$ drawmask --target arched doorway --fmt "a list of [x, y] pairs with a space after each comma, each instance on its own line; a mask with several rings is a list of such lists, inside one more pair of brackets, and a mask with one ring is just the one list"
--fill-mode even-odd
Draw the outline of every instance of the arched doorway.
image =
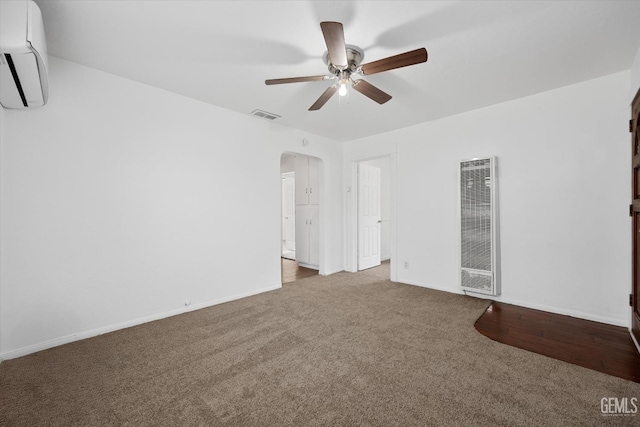
[[321, 201], [323, 197], [321, 181], [322, 171], [322, 159], [300, 153], [286, 152], [281, 155], [280, 170], [282, 185], [281, 253], [282, 275], [282, 284], [315, 274], [320, 271], [323, 263], [321, 249]]

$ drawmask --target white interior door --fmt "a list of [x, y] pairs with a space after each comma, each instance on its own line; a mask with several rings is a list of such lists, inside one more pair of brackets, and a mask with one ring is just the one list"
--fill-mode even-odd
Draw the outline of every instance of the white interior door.
[[295, 172], [282, 173], [282, 189], [283, 193], [282, 198], [283, 204], [282, 211], [283, 215], [282, 222], [282, 255], [287, 258], [295, 259]]
[[364, 164], [360, 164], [358, 170], [358, 270], [362, 270], [380, 265], [381, 263], [380, 206], [381, 180], [381, 172], [380, 168]]

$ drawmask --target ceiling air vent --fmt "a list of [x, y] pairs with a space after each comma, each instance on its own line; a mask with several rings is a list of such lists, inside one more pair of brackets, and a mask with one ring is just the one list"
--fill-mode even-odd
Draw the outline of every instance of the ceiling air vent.
[[281, 117], [281, 116], [271, 113], [262, 110], [256, 109], [251, 112], [252, 115], [263, 118], [271, 120]]

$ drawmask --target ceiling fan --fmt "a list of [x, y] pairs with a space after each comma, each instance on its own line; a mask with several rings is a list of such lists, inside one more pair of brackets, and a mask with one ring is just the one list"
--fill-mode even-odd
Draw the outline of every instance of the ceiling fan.
[[331, 75], [324, 75], [273, 79], [265, 80], [266, 85], [273, 85], [280, 84], [338, 79], [338, 83], [327, 88], [324, 92], [309, 109], [309, 111], [319, 110], [338, 90], [340, 96], [346, 96], [348, 85], [357, 91], [378, 103], [383, 104], [391, 99], [391, 96], [363, 79], [352, 79], [352, 75], [368, 75], [425, 62], [427, 61], [427, 52], [425, 48], [421, 48], [361, 65], [364, 55], [363, 50], [357, 46], [345, 44], [343, 26], [340, 22], [321, 22], [320, 24], [326, 44], [328, 49], [323, 58]]

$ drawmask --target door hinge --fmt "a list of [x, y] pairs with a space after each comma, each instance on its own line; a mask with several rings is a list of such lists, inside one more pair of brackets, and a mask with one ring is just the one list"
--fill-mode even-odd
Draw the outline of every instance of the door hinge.
[[629, 294], [629, 306], [633, 306], [633, 294]]
[[630, 204], [629, 207], [629, 216], [632, 217], [633, 217], [633, 204]]
[[633, 132], [633, 119], [630, 119], [629, 122], [629, 132]]

